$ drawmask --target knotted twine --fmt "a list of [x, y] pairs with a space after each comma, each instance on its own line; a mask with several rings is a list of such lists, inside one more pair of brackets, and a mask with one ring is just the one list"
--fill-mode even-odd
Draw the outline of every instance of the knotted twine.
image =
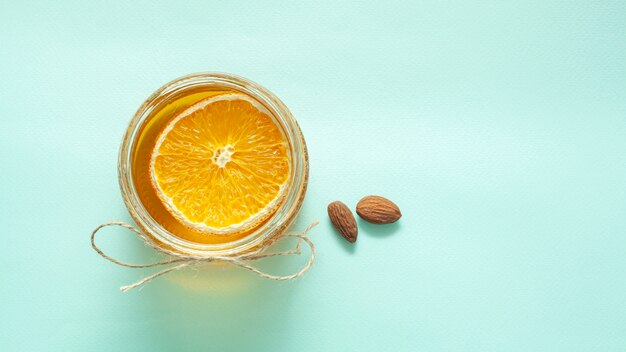
[[[176, 264], [146, 277], [132, 284], [120, 287], [120, 291], [124, 292], [143, 285], [165, 274], [196, 264], [223, 261], [244, 268], [264, 278], [278, 281], [289, 280], [300, 277], [310, 269], [315, 259], [315, 246], [306, 234], [319, 223], [315, 219], [302, 233], [290, 234], [281, 234], [271, 239], [253, 251], [229, 256], [198, 256], [178, 253], [159, 246], [153, 239], [137, 228], [130, 224], [123, 222], [108, 222], [100, 225], [94, 229], [91, 235], [91, 244], [94, 250], [104, 258], [118, 265], [131, 268], [144, 268], [161, 266], [171, 264]], [[150, 247], [158, 252], [168, 255], [169, 259], [152, 263], [142, 264], [131, 264], [113, 258], [104, 253], [95, 243], [95, 236], [101, 229], [109, 226], [117, 226], [125, 228], [135, 233]], [[310, 256], [308, 262], [296, 273], [289, 275], [272, 275], [264, 272], [248, 263], [263, 258], [286, 255], [301, 254], [301, 245], [304, 241], [310, 248]], [[298, 240], [295, 248], [288, 251], [265, 253], [276, 242], [289, 237], [297, 238]]]

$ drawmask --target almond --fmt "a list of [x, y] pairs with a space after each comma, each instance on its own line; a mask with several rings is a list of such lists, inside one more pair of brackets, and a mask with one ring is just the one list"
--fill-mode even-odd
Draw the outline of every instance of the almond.
[[359, 216], [370, 223], [379, 224], [387, 224], [395, 222], [401, 218], [401, 213], [399, 207], [391, 201], [381, 196], [370, 195], [363, 198], [357, 203], [356, 211]]
[[348, 242], [353, 243], [356, 241], [358, 232], [356, 221], [354, 216], [348, 207], [343, 203], [339, 201], [334, 201], [328, 205], [327, 210], [331, 221], [335, 227], [339, 232]]

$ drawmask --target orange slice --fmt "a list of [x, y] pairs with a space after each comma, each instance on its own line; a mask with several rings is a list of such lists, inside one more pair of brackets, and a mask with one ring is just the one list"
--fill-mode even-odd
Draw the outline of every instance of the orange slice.
[[200, 231], [213, 234], [230, 234], [250, 229], [274, 213], [283, 199], [290, 172], [290, 160], [286, 138], [268, 110], [250, 97], [239, 92], [206, 98], [196, 103], [174, 117], [159, 135], [152, 153], [150, 167], [151, 181], [160, 199], [168, 210], [185, 225]]

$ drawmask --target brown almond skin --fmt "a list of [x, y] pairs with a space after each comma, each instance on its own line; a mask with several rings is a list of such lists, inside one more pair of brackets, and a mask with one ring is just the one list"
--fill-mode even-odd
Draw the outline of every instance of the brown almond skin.
[[389, 224], [398, 221], [402, 215], [398, 206], [390, 200], [380, 196], [371, 195], [363, 198], [357, 203], [356, 211], [359, 216], [370, 223], [379, 224]]
[[351, 243], [355, 243], [358, 235], [358, 230], [355, 218], [350, 209], [343, 203], [339, 201], [334, 201], [328, 205], [327, 210], [331, 221], [335, 227], [339, 232], [347, 241]]

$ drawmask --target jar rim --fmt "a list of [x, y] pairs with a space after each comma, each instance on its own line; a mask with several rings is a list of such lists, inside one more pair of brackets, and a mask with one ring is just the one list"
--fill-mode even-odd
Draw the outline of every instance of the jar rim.
[[[215, 72], [204, 72], [184, 76], [169, 82], [158, 89], [141, 105], [130, 122], [121, 143], [118, 160], [118, 180], [124, 202], [131, 216], [138, 226], [159, 244], [164, 245], [182, 255], [205, 256], [227, 256], [248, 251], [258, 247], [268, 240], [282, 233], [293, 221], [302, 205], [307, 186], [309, 170], [307, 147], [298, 123], [283, 102], [271, 92], [260, 85], [245, 78], [231, 74]], [[200, 87], [221, 87], [239, 91], [253, 98], [266, 107], [273, 115], [274, 119], [281, 127], [289, 145], [291, 160], [290, 178], [284, 200], [270, 218], [247, 235], [234, 241], [217, 244], [206, 244], [188, 241], [170, 232], [150, 215], [140, 198], [133, 180], [133, 152], [142, 128], [156, 110], [170, 98], [186, 90]]]

